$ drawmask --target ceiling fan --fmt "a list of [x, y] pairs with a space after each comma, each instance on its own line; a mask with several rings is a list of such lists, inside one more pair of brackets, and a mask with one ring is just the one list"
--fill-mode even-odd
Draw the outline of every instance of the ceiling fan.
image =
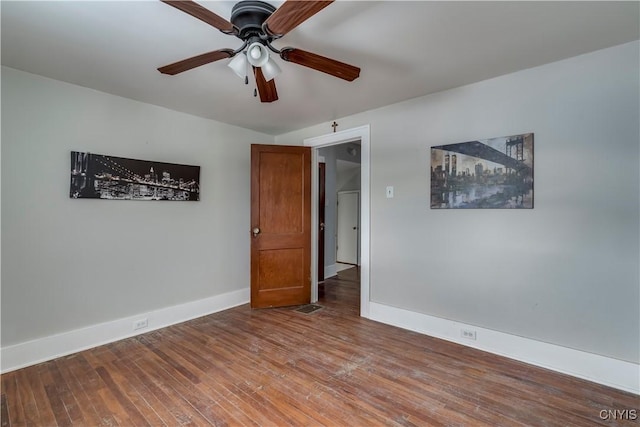
[[281, 71], [270, 55], [270, 51], [278, 55], [285, 61], [295, 63], [351, 82], [359, 76], [360, 68], [297, 48], [287, 47], [280, 50], [271, 45], [272, 41], [280, 38], [335, 1], [287, 0], [278, 9], [266, 2], [251, 0], [242, 0], [233, 6], [230, 22], [193, 1], [187, 0], [160, 0], [216, 28], [226, 34], [236, 36], [244, 42], [239, 49], [220, 49], [189, 58], [158, 68], [161, 73], [174, 75], [216, 61], [227, 58], [234, 58], [228, 65], [248, 83], [247, 69], [251, 69], [255, 76], [257, 91], [262, 102], [272, 102], [278, 99], [274, 78]]

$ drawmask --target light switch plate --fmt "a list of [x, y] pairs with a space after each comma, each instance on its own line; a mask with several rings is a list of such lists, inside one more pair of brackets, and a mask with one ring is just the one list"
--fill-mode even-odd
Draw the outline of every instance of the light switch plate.
[[394, 187], [392, 186], [387, 186], [386, 189], [386, 197], [389, 198], [393, 198], [394, 196]]

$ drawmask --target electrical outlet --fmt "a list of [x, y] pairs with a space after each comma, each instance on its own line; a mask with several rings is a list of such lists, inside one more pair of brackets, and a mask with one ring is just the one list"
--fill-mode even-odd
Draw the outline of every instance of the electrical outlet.
[[474, 330], [465, 329], [461, 329], [461, 337], [472, 340], [476, 340], [476, 331]]
[[134, 322], [133, 323], [133, 330], [137, 330], [145, 328], [149, 327], [148, 326], [148, 319], [146, 318], [138, 320]]

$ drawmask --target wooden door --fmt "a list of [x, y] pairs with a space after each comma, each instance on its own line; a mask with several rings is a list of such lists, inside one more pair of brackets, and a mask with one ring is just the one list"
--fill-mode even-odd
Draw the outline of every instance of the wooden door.
[[252, 145], [251, 226], [251, 308], [275, 307], [306, 304], [310, 302], [311, 262], [311, 152], [309, 147], [287, 146]]
[[359, 227], [359, 193], [355, 192], [339, 192], [338, 197], [337, 222], [337, 253], [336, 257], [338, 262], [348, 264], [358, 265]]

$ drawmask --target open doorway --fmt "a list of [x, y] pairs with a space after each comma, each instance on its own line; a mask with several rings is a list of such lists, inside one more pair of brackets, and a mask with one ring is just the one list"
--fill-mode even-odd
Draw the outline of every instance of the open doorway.
[[[351, 301], [354, 307], [359, 306], [359, 293], [360, 201], [361, 172], [360, 159], [361, 147], [359, 140], [317, 148], [319, 167], [319, 184], [318, 213], [319, 217], [318, 242], [318, 301], [329, 299], [335, 302], [339, 296], [347, 297], [341, 304]], [[336, 288], [350, 287], [350, 291], [347, 295]]]
[[[318, 262], [318, 246], [314, 243], [318, 241], [320, 225], [318, 218], [319, 204], [318, 205], [319, 172], [318, 174], [320, 160], [324, 160], [326, 176], [328, 180], [330, 175], [327, 153], [335, 152], [336, 181], [337, 177], [338, 160], [341, 160], [340, 168], [347, 173], [340, 177], [340, 188], [347, 191], [350, 185], [358, 184], [358, 188], [353, 189], [359, 194], [359, 219], [357, 248], [358, 254], [354, 267], [357, 271], [359, 279], [360, 316], [369, 317], [369, 226], [370, 222], [369, 201], [369, 125], [305, 140], [303, 145], [312, 147], [312, 172], [312, 243], [312, 271], [316, 272], [319, 267]], [[337, 230], [335, 222], [333, 231], [326, 231], [325, 236], [325, 265], [328, 269], [325, 273], [325, 280], [335, 276], [337, 272], [337, 248], [336, 244]], [[338, 190], [326, 190], [326, 199], [332, 196], [336, 202], [329, 200], [325, 201], [326, 205], [331, 208], [335, 207], [335, 215], [337, 221], [337, 206]], [[316, 274], [312, 274], [312, 301], [318, 301], [318, 282]], [[354, 161], [357, 156], [360, 163], [354, 166], [347, 163], [359, 163]], [[325, 231], [329, 227], [325, 216]]]
[[318, 148], [318, 158], [324, 174], [324, 186], [319, 186], [324, 189], [324, 199], [321, 191], [318, 199], [319, 217], [322, 217], [319, 233], [324, 239], [319, 239], [318, 256], [319, 269], [326, 279], [333, 277], [339, 271], [349, 267], [359, 266], [360, 202], [361, 172], [360, 159], [361, 146], [360, 140]]

